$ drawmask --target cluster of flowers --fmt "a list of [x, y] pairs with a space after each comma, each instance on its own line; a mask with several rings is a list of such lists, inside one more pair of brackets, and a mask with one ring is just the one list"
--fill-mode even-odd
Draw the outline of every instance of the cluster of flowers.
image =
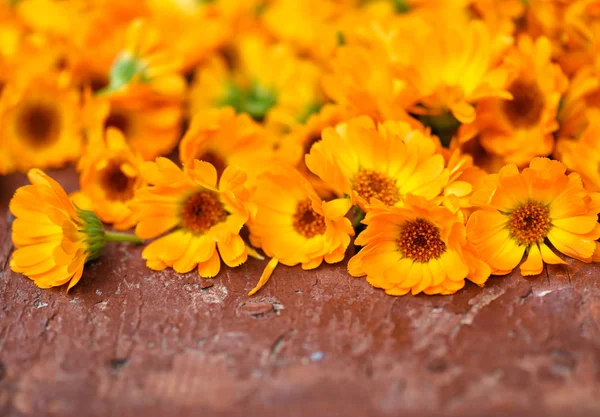
[[[171, 268], [182, 274], [196, 269], [201, 277], [216, 277], [223, 263], [236, 268], [260, 250], [271, 259], [252, 294], [265, 284], [278, 263], [310, 269], [342, 261], [356, 232], [357, 253], [348, 261], [348, 272], [391, 294], [453, 294], [468, 280], [482, 286], [491, 274], [508, 274], [519, 265], [522, 275], [541, 274], [544, 264], [566, 263], [557, 253], [588, 262], [600, 259], [600, 169], [600, 0], [146, 0], [133, 2], [112, 0], [4, 0], [0, 6], [0, 174], [28, 170], [31, 184], [18, 189], [9, 206], [14, 216], [12, 269], [31, 277], [40, 288], [78, 283], [86, 262], [99, 256], [106, 241], [154, 239], [141, 253], [151, 270]], [[40, 169], [62, 166], [75, 160], [80, 177], [80, 190], [70, 196]], [[103, 230], [103, 222], [120, 231], [135, 227], [137, 238]]]

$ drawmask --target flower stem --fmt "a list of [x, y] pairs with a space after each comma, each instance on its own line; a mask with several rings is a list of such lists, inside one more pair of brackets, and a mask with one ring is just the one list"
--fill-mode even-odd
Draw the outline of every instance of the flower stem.
[[129, 242], [137, 244], [142, 244], [144, 240], [132, 234], [115, 232], [105, 232], [105, 240], [115, 242]]

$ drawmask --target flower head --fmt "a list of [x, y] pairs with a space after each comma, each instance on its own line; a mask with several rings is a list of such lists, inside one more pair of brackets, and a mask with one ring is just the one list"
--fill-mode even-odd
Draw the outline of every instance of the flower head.
[[520, 267], [522, 275], [536, 275], [542, 272], [544, 262], [551, 264], [565, 263], [552, 249], [585, 262], [591, 262], [599, 244], [596, 240], [600, 237], [600, 225], [598, 221], [600, 195], [586, 191], [578, 174], [565, 175], [566, 165], [544, 158], [536, 158], [520, 173], [515, 165], [507, 165], [497, 174], [490, 175], [472, 198], [473, 205], [480, 208], [470, 216], [467, 225], [467, 237], [481, 258], [490, 265], [494, 274], [509, 274], [527, 254], [527, 259]]
[[106, 132], [106, 139], [101, 137], [96, 140], [90, 140], [87, 151], [79, 162], [78, 167], [80, 173], [80, 191], [71, 196], [78, 207], [94, 211], [104, 223], [113, 223], [116, 229], [128, 229], [136, 223], [128, 204], [133, 199], [135, 191], [145, 185], [140, 173], [139, 168], [143, 160], [140, 155], [132, 152], [129, 148], [121, 132], [113, 128], [109, 128]]
[[339, 199], [326, 202], [322, 201], [307, 181], [295, 169], [285, 166], [275, 166], [260, 176], [253, 198], [258, 207], [257, 216], [249, 224], [251, 242], [255, 247], [262, 248], [266, 255], [273, 258], [252, 294], [265, 284], [278, 261], [289, 266], [301, 264], [303, 269], [314, 269], [323, 262], [334, 263], [342, 261], [347, 247], [354, 232], [350, 222], [345, 216], [350, 208], [350, 199]]
[[360, 205], [363, 210], [372, 199], [376, 199], [388, 206], [399, 205], [407, 194], [419, 195], [431, 200], [439, 195], [449, 179], [449, 173], [444, 167], [444, 157], [436, 152], [436, 143], [422, 132], [411, 129], [407, 123], [388, 121], [377, 126], [369, 117], [359, 117], [339, 125], [335, 128], [326, 128], [322, 134], [322, 140], [314, 144], [306, 158], [306, 164], [310, 170], [333, 188], [339, 194], [352, 196], [352, 201]]
[[461, 216], [420, 197], [407, 196], [402, 207], [388, 207], [378, 204], [370, 208], [363, 222], [368, 227], [356, 238], [356, 244], [364, 247], [349, 261], [348, 268], [350, 274], [357, 277], [366, 275], [369, 283], [376, 287], [385, 289], [386, 293], [392, 295], [404, 295], [411, 291], [413, 295], [423, 292], [427, 294], [451, 294], [464, 287], [466, 278], [482, 286], [487, 279], [491, 270], [485, 263], [477, 259], [467, 241], [464, 223]]
[[150, 243], [144, 250], [142, 254], [149, 268], [159, 271], [171, 266], [177, 273], [186, 273], [197, 267], [199, 275], [203, 277], [215, 277], [220, 269], [221, 259], [230, 267], [237, 267], [246, 261], [248, 254], [246, 246], [239, 233], [244, 224], [255, 214], [255, 206], [249, 201], [250, 195], [245, 187], [246, 175], [235, 166], [225, 168], [217, 184], [217, 170], [210, 163], [196, 160], [182, 170], [168, 159], [160, 157], [154, 162], [146, 162], [141, 167], [142, 176], [150, 185], [138, 190], [131, 206], [138, 220], [135, 233], [142, 238], [152, 238], [165, 235]]
[[12, 270], [25, 275], [32, 279], [38, 287], [47, 288], [69, 283], [68, 289], [72, 288], [81, 278], [85, 262], [95, 259], [100, 256], [106, 241], [115, 239], [103, 231], [102, 224], [94, 213], [76, 208], [60, 185], [39, 169], [31, 169], [28, 174], [31, 185], [21, 187], [16, 192], [10, 203], [10, 210], [16, 218], [13, 224], [12, 238], [15, 249], [10, 262]]
[[246, 114], [236, 114], [234, 109], [230, 107], [219, 109], [213, 109], [197, 114], [192, 118], [190, 126], [179, 145], [179, 155], [183, 164], [191, 166], [194, 159], [209, 162], [215, 167], [219, 177], [227, 166], [234, 165], [238, 167], [248, 175], [248, 184], [253, 183], [257, 175], [266, 169], [272, 159], [272, 150], [268, 132]]

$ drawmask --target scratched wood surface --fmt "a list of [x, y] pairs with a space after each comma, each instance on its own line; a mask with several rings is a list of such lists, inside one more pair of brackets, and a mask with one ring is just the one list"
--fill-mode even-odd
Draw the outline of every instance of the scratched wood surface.
[[[0, 416], [163, 416], [283, 416], [400, 416], [600, 416], [600, 266], [571, 262], [566, 266], [549, 267], [540, 277], [522, 278], [518, 273], [502, 278], [492, 278], [483, 290], [471, 284], [455, 296], [388, 297], [362, 280], [348, 277], [343, 264], [305, 273], [298, 268], [279, 268], [267, 286], [255, 297], [246, 297], [265, 264], [254, 260], [235, 270], [224, 269], [216, 279], [202, 280], [193, 274], [179, 275], [171, 271], [153, 272], [145, 268], [138, 249], [122, 244], [110, 244], [101, 259], [87, 266], [82, 281], [67, 295], [64, 289], [39, 290], [28, 279], [11, 272], [8, 263], [12, 251], [7, 203], [14, 189], [26, 181], [21, 174], [0, 178]], [[51, 172], [71, 191], [76, 185], [72, 170]]]

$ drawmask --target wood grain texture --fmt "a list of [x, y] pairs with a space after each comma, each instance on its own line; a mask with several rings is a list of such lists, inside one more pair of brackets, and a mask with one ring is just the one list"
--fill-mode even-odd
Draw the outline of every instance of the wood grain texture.
[[[193, 273], [180, 275], [171, 270], [156, 273], [145, 268], [140, 247], [110, 243], [101, 259], [87, 266], [82, 281], [68, 295], [64, 289], [40, 290], [26, 278], [10, 271], [8, 264], [11, 249], [8, 201], [15, 188], [26, 182], [23, 176], [0, 177], [0, 416], [155, 416], [170, 415], [193, 416], [327, 416], [332, 415], [355, 416], [599, 416], [600, 408], [600, 266], [571, 261], [567, 266], [549, 266], [540, 277], [524, 278], [517, 274], [491, 278], [484, 289], [471, 284], [454, 296], [391, 297], [346, 273], [344, 264], [323, 267], [311, 272], [279, 266], [269, 284], [254, 297], [245, 296], [255, 283], [265, 263], [253, 260], [238, 269], [223, 269], [216, 279], [203, 280]], [[52, 172], [69, 191], [75, 188], [74, 174], [69, 170]]]

